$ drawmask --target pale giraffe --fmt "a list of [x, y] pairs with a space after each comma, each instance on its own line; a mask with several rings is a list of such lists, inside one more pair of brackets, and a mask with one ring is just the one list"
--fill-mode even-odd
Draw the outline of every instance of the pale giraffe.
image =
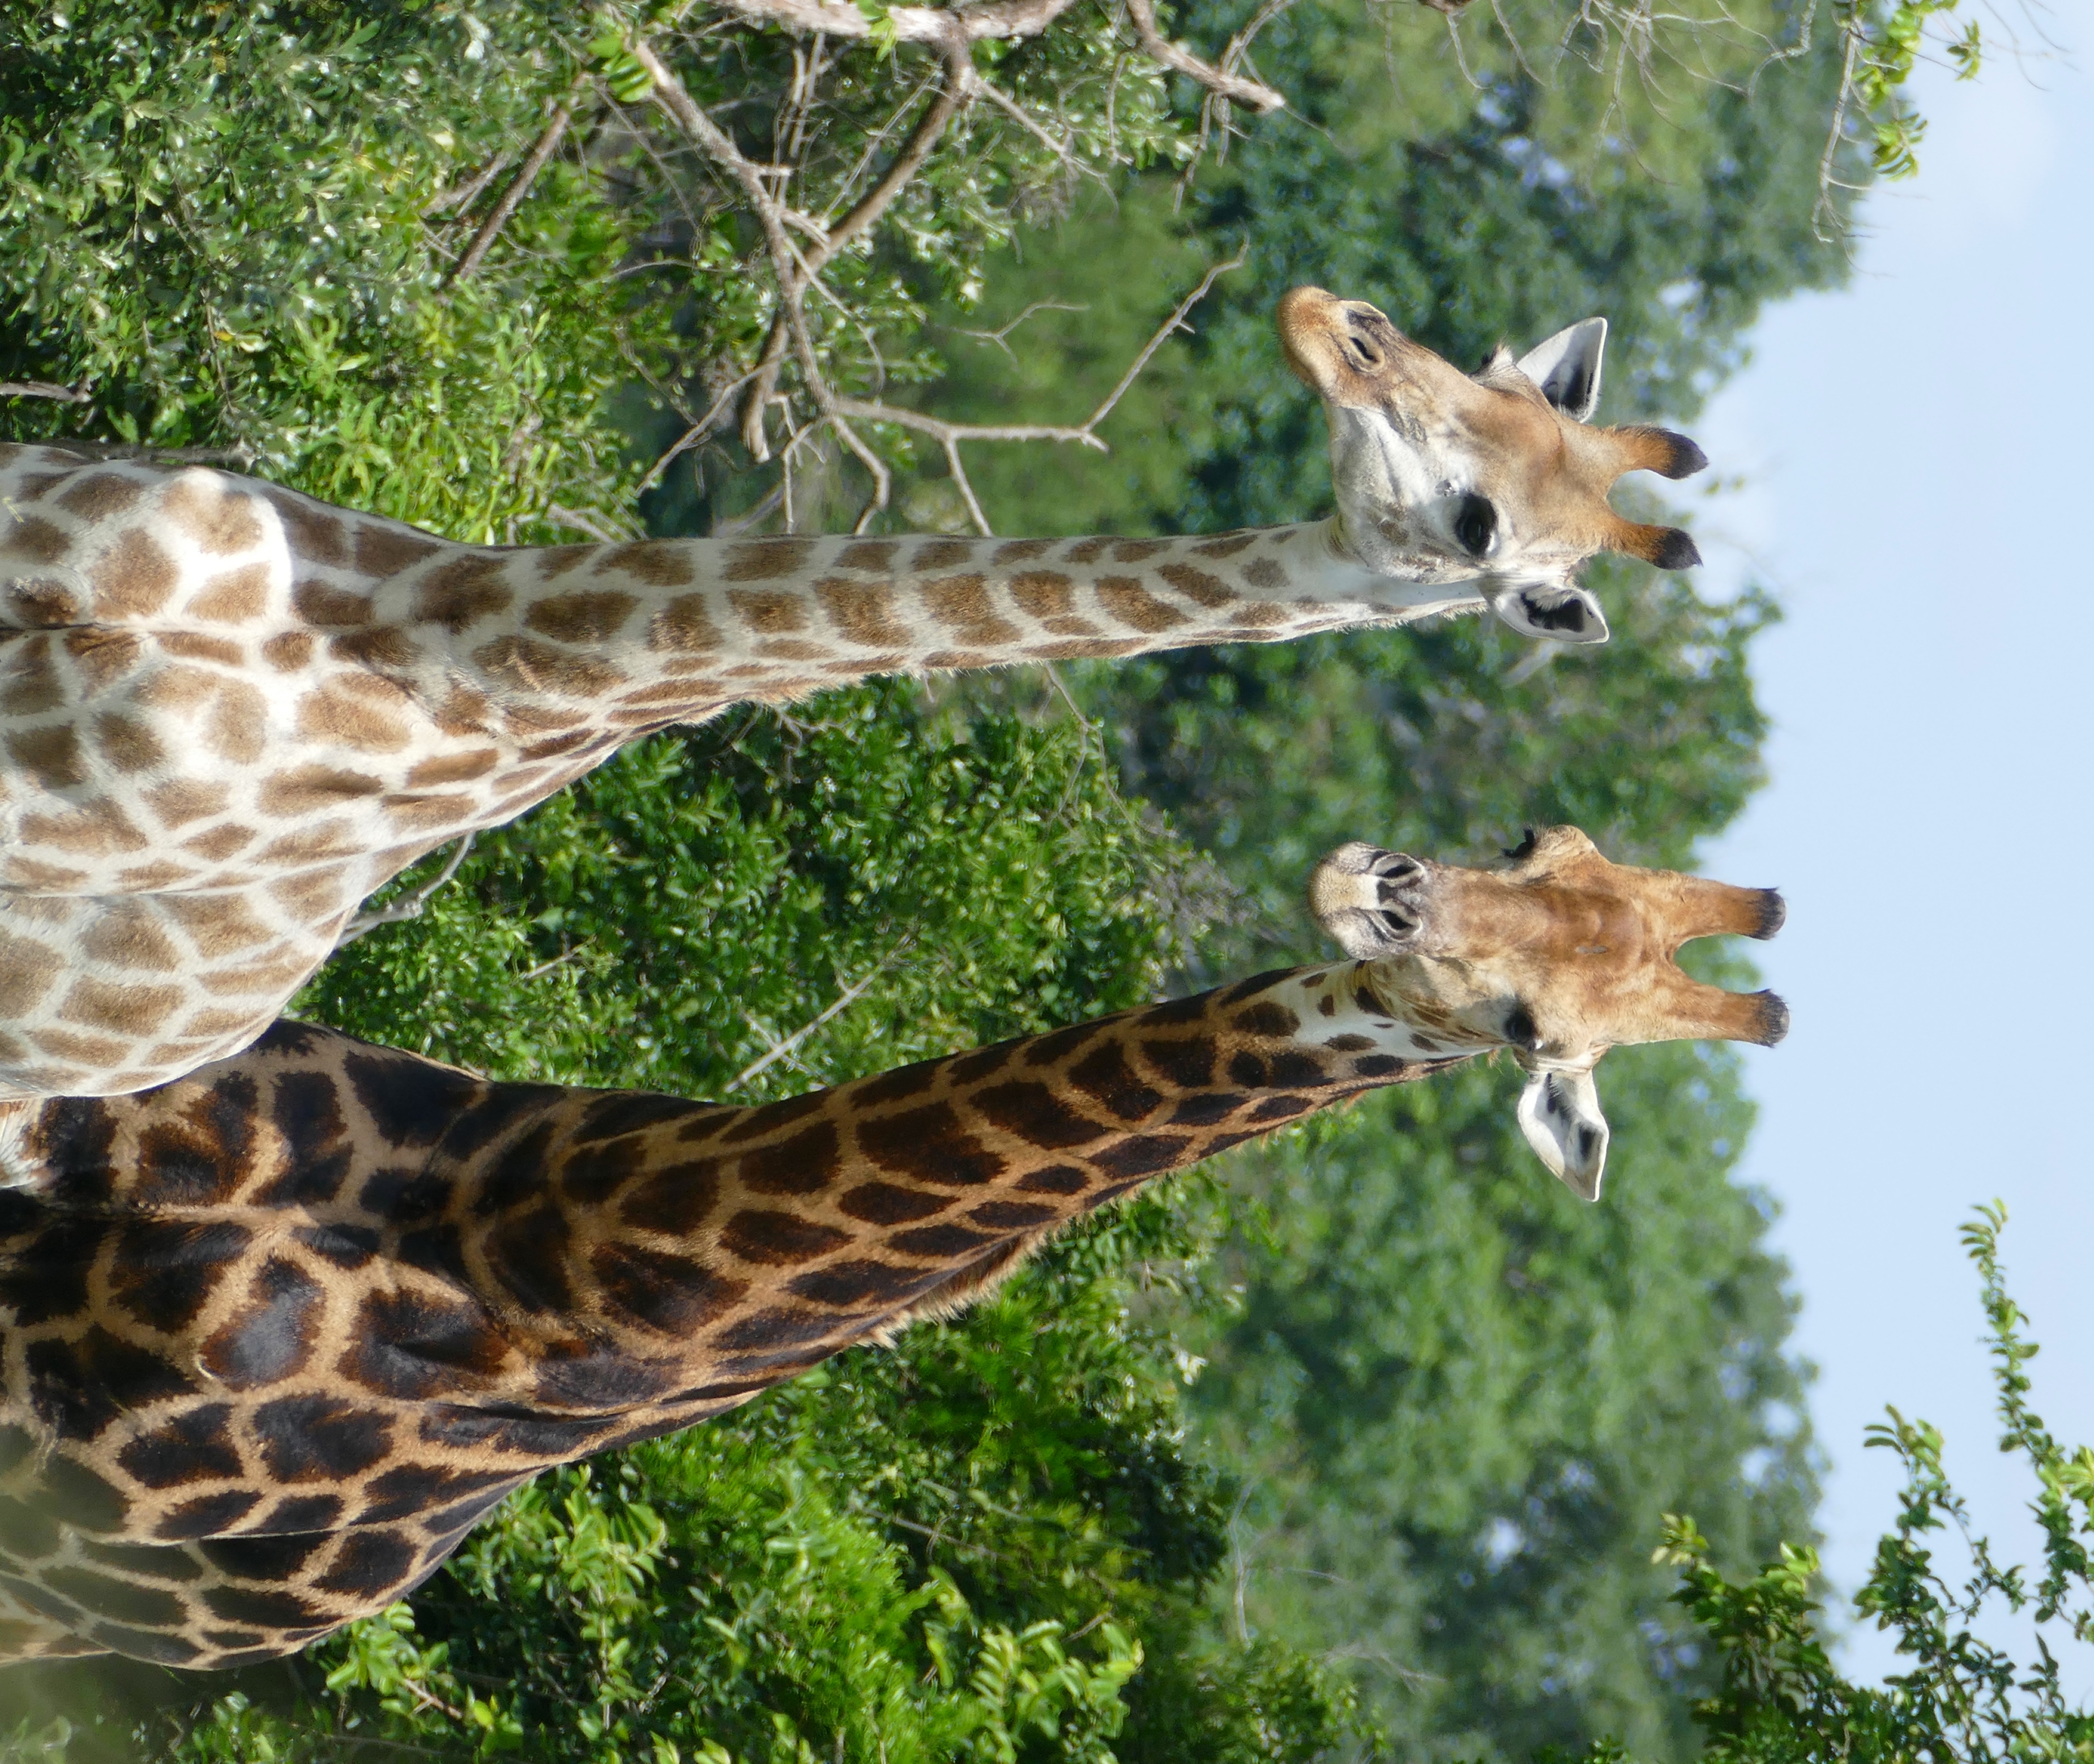
[[515, 549], [458, 545], [232, 474], [88, 461], [52, 449], [0, 447], [0, 1098], [122, 1093], [154, 1086], [247, 1046], [328, 955], [361, 899], [410, 862], [457, 835], [510, 819], [639, 736], [751, 699], [777, 702], [859, 677], [1279, 638], [1485, 604], [1525, 632], [1575, 641], [1605, 636], [1597, 604], [1568, 576], [1575, 563], [1610, 545], [1673, 567], [1693, 561], [1684, 533], [1625, 523], [1605, 501], [1612, 477], [1631, 467], [1694, 470], [1699, 452], [1662, 431], [1586, 427], [1598, 379], [1603, 322], [1573, 326], [1516, 364], [1502, 352], [1473, 380], [1403, 338], [1372, 308], [1304, 289], [1282, 304], [1286, 350], [1329, 407], [1340, 512], [1323, 523], [1175, 540], [767, 539]]
[[1322, 867], [1313, 897], [1324, 922], [1360, 959], [1266, 974], [1217, 990], [754, 1107], [725, 1107], [654, 1094], [495, 1083], [315, 1027], [281, 1023], [248, 1052], [145, 1095], [45, 1101], [1, 1138], [0, 1415], [0, 1660], [111, 1651], [178, 1666], [233, 1666], [288, 1653], [411, 1590], [493, 1505], [541, 1469], [716, 1416], [847, 1346], [975, 1298], [1049, 1232], [1143, 1183], [1346, 1098], [1507, 1047], [1531, 1074], [1518, 1110], [1530, 1142], [1579, 1195], [1596, 1197], [1607, 1141], [1590, 1073], [1608, 1045], [1698, 1036], [1773, 1042], [1788, 1023], [1779, 1001], [1696, 984], [1671, 958], [1693, 936], [1770, 934], [1782, 916], [1777, 895], [1608, 863], [1575, 829], [1557, 828], [1486, 872], [1349, 845]]

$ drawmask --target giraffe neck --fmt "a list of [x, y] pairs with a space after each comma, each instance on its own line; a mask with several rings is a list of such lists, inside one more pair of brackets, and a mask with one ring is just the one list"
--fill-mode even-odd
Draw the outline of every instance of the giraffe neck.
[[437, 648], [447, 681], [483, 694], [505, 714], [567, 719], [580, 708], [595, 732], [631, 732], [703, 715], [741, 698], [780, 701], [870, 676], [1128, 655], [1205, 643], [1278, 641], [1355, 624], [1392, 622], [1474, 602], [1474, 591], [1377, 577], [1348, 558], [1332, 522], [1185, 539], [1006, 540], [933, 537], [663, 541], [513, 552], [452, 550], [381, 585], [371, 612], [381, 626], [445, 633]]

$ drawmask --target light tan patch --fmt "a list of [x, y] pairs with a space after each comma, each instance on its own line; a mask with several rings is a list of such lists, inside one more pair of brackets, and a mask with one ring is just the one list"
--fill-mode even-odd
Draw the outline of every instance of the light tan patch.
[[231, 786], [228, 783], [177, 780], [146, 789], [142, 794], [146, 804], [163, 826], [172, 830], [193, 820], [222, 812], [231, 798]]
[[272, 572], [267, 564], [252, 563], [212, 576], [191, 600], [186, 610], [190, 616], [214, 622], [237, 623], [258, 616], [267, 606]]
[[505, 635], [472, 651], [471, 661], [497, 684], [520, 691], [550, 693], [569, 697], [595, 698], [623, 684], [627, 677], [621, 670], [584, 656], [577, 656], [531, 639]]
[[119, 713], [108, 711], [94, 719], [95, 743], [106, 762], [115, 771], [126, 773], [147, 770], [161, 763], [166, 757], [164, 747], [149, 724]]
[[1074, 616], [1049, 618], [1043, 621], [1044, 628], [1053, 634], [1067, 637], [1096, 637], [1103, 635], [1099, 627], [1088, 619]]
[[993, 658], [980, 651], [942, 650], [928, 653], [923, 658], [923, 665], [932, 669], [960, 671], [976, 669], [993, 665]]
[[0, 1019], [17, 1020], [24, 1018], [50, 989], [65, 965], [58, 954], [43, 945], [0, 931]]
[[269, 666], [279, 672], [290, 673], [300, 671], [310, 666], [315, 647], [315, 638], [306, 632], [285, 632], [266, 640], [261, 646], [261, 654]]
[[1188, 615], [1152, 595], [1136, 577], [1105, 576], [1095, 583], [1095, 593], [1107, 614], [1122, 625], [1150, 634], [1169, 630], [1188, 623]]
[[759, 635], [774, 635], [798, 632], [806, 628], [809, 619], [806, 602], [801, 595], [789, 593], [731, 590], [726, 595], [732, 612], [751, 631]]
[[347, 903], [344, 898], [344, 871], [339, 868], [311, 871], [270, 884], [267, 891], [292, 919], [302, 923], [310, 923], [341, 912]]
[[157, 669], [139, 684], [133, 695], [137, 702], [154, 709], [177, 711], [192, 710], [211, 701], [216, 694], [224, 676], [193, 666], [168, 665]]
[[64, 699], [64, 689], [54, 663], [51, 638], [39, 632], [0, 638], [0, 660], [5, 663], [4, 671], [0, 671], [0, 710], [17, 716], [33, 715], [57, 707]]
[[701, 593], [679, 597], [657, 612], [650, 620], [648, 641], [649, 649], [693, 652], [709, 651], [720, 647], [723, 640], [710, 616], [706, 596]]
[[256, 1020], [250, 1011], [227, 1010], [222, 1007], [205, 1007], [193, 1012], [182, 1025], [180, 1032], [185, 1039], [219, 1041], [229, 1036], [250, 1034], [256, 1026]]
[[28, 1038], [41, 1052], [59, 1058], [76, 1060], [89, 1067], [106, 1069], [126, 1058], [132, 1050], [129, 1043], [102, 1036], [86, 1035], [57, 1028], [33, 1031]]
[[6, 749], [14, 765], [32, 784], [45, 790], [59, 791], [84, 783], [87, 776], [76, 730], [70, 724], [63, 723], [11, 733], [6, 737]]
[[234, 823], [226, 823], [181, 841], [182, 849], [210, 862], [222, 862], [249, 845], [258, 836], [255, 830]]
[[393, 753], [407, 747], [413, 737], [413, 725], [407, 713], [412, 707], [405, 693], [389, 682], [371, 676], [352, 675], [330, 680], [304, 695], [297, 704], [295, 728], [299, 734], [316, 741], [339, 743], [362, 752]]
[[80, 477], [56, 498], [58, 505], [86, 522], [96, 522], [124, 512], [140, 496], [144, 486], [140, 480], [112, 471], [101, 471]]
[[490, 702], [484, 693], [463, 685], [454, 685], [431, 714], [440, 732], [449, 736], [488, 734], [485, 720]]
[[475, 817], [477, 805], [475, 797], [460, 792], [426, 794], [397, 793], [387, 795], [381, 802], [387, 816], [396, 826], [431, 831], [458, 826]]
[[671, 541], [648, 540], [606, 548], [592, 573], [599, 576], [612, 573], [623, 574], [656, 588], [684, 587], [695, 580], [696, 570], [688, 545]]
[[736, 544], [729, 548], [722, 573], [723, 580], [730, 583], [780, 580], [798, 573], [813, 549], [811, 541], [803, 539], [773, 539]]
[[1248, 603], [1235, 610], [1232, 616], [1240, 625], [1253, 628], [1267, 628], [1287, 623], [1292, 615], [1288, 608], [1279, 603], [1263, 602]]
[[88, 976], [76, 980], [59, 1009], [60, 1019], [86, 1028], [137, 1036], [155, 1032], [185, 998], [185, 989], [178, 986], [154, 986], [111, 983]]
[[61, 641], [80, 676], [80, 684], [89, 693], [106, 689], [137, 667], [144, 651], [144, 641], [135, 633], [119, 631], [80, 630], [66, 632]]
[[847, 641], [870, 648], [884, 648], [908, 643], [908, 633], [893, 617], [893, 592], [888, 586], [851, 584], [833, 578], [823, 578], [813, 584], [813, 596], [833, 628]]
[[1043, 660], [1109, 658], [1135, 654], [1148, 647], [1141, 640], [1090, 640], [1063, 641], [1027, 645], [1023, 653], [1028, 658]]
[[[202, 957], [213, 958], [252, 948], [276, 936], [273, 928], [257, 915], [246, 897], [237, 893], [169, 895], [162, 904], [164, 913], [177, 924]], [[222, 1032], [220, 1028], [206, 1027], [193, 1019], [184, 1026], [183, 1032], [190, 1035]]]
[[354, 566], [358, 574], [371, 578], [385, 578], [399, 573], [444, 549], [443, 541], [402, 524], [368, 519], [356, 526], [354, 536]]
[[255, 862], [283, 866], [323, 862], [362, 854], [364, 845], [361, 826], [345, 818], [332, 818], [278, 836], [254, 854]]
[[294, 949], [274, 960], [261, 961], [239, 967], [211, 971], [198, 977], [202, 989], [215, 995], [263, 995], [272, 998], [282, 997], [306, 976], [315, 964], [304, 951]]
[[195, 880], [201, 872], [193, 865], [164, 858], [120, 870], [115, 879], [117, 885], [124, 890], [146, 893], [172, 888]]
[[901, 670], [908, 664], [908, 656], [901, 654], [887, 654], [847, 660], [832, 661], [823, 663], [823, 671], [826, 673], [851, 678], [859, 678]]
[[113, 903], [82, 937], [80, 947], [88, 956], [110, 966], [163, 972], [174, 972], [183, 966], [183, 955], [159, 924], [157, 915], [142, 902]]
[[215, 754], [237, 764], [250, 765], [259, 760], [267, 745], [268, 701], [258, 689], [244, 680], [225, 680], [204, 726], [205, 743]]
[[33, 898], [37, 893], [72, 894], [89, 878], [87, 871], [54, 865], [15, 854], [0, 861], [0, 878], [12, 889]]
[[567, 644], [602, 643], [617, 637], [639, 603], [634, 596], [618, 590], [578, 592], [547, 597], [532, 605], [525, 614], [524, 624], [528, 628]]
[[[180, 476], [161, 498], [159, 515], [208, 554], [230, 554], [248, 550], [260, 544], [265, 534], [254, 494], [229, 488], [227, 480], [207, 471], [189, 471]], [[302, 511], [307, 506], [286, 492], [265, 490], [263, 493], [275, 504], [295, 536], [298, 532], [289, 506], [296, 501]], [[319, 561], [341, 563], [346, 558], [332, 555]]]
[[120, 535], [95, 562], [90, 574], [95, 617], [114, 622], [150, 615], [160, 610], [171, 597], [179, 577], [176, 564], [156, 540], [142, 530], [134, 528]]
[[233, 668], [245, 667], [247, 653], [243, 645], [231, 639], [198, 633], [173, 632], [162, 634], [158, 640], [165, 653], [189, 659], [208, 661]]
[[406, 784], [417, 787], [460, 782], [483, 777], [493, 770], [501, 758], [497, 749], [485, 747], [465, 752], [437, 755], [416, 763], [406, 775]]
[[834, 654], [833, 650], [826, 645], [795, 639], [765, 639], [756, 645], [755, 653], [768, 658], [806, 662], [826, 660]]

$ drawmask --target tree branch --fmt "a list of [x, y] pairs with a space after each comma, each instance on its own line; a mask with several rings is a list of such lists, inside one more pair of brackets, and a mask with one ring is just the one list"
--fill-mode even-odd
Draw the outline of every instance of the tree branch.
[[[953, 8], [915, 6], [893, 7], [886, 10], [881, 31], [897, 42], [943, 43], [958, 34], [965, 41], [1023, 39], [1040, 34], [1076, 0], [992, 0], [992, 3]], [[850, 0], [715, 0], [720, 8], [759, 22], [836, 37], [863, 39], [874, 35], [874, 23]]]
[[32, 381], [28, 382], [0, 382], [0, 397], [33, 398], [75, 403], [89, 402], [92, 396], [84, 389], [66, 387], [47, 382]]
[[1156, 23], [1153, 0], [1123, 0], [1141, 49], [1154, 60], [1188, 77], [1223, 99], [1242, 104], [1262, 114], [1285, 108], [1284, 96], [1262, 83], [1224, 72], [1197, 58], [1163, 37]]
[[555, 109], [548, 124], [511, 182], [475, 235], [467, 249], [445, 279], [447, 285], [454, 285], [475, 272], [508, 219], [512, 215], [557, 148], [572, 119], [569, 103], [563, 100]]

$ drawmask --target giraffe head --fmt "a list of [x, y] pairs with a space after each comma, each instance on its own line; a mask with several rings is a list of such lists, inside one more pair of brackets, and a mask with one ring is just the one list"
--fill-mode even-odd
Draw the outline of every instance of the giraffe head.
[[1549, 1168], [1586, 1200], [1597, 1198], [1609, 1134], [1592, 1073], [1610, 1045], [1686, 1039], [1728, 1039], [1771, 1045], [1787, 1032], [1788, 1010], [1771, 993], [1740, 994], [1694, 980], [1676, 966], [1674, 955], [1687, 941], [1728, 933], [1769, 938], [1781, 927], [1785, 910], [1779, 893], [1611, 863], [1579, 829], [1562, 826], [1533, 834], [1498, 867], [1484, 871], [1444, 865], [1354, 842], [1326, 857], [1310, 880], [1310, 904], [1320, 923], [1352, 955], [1371, 962], [1365, 981], [1386, 1010], [1445, 1051], [1508, 1047], [1530, 1076], [1518, 1108], [1525, 1136]]
[[1377, 574], [1414, 583], [1479, 581], [1482, 599], [1501, 620], [1528, 636], [1579, 644], [1605, 641], [1609, 630], [1596, 597], [1571, 579], [1574, 570], [1597, 551], [1618, 550], [1669, 570], [1701, 562], [1692, 538], [1681, 528], [1632, 523], [1608, 505], [1609, 487], [1624, 471], [1646, 468], [1676, 480], [1703, 468], [1705, 455], [1686, 437], [1651, 427], [1596, 428], [1588, 421], [1598, 400], [1606, 321], [1596, 317], [1562, 330], [1517, 360], [1502, 345], [1475, 376], [1466, 375], [1404, 335], [1375, 306], [1301, 286], [1282, 298], [1277, 320], [1289, 364], [1323, 401], [1330, 424], [1333, 478], [1343, 543], [1358, 563]]

